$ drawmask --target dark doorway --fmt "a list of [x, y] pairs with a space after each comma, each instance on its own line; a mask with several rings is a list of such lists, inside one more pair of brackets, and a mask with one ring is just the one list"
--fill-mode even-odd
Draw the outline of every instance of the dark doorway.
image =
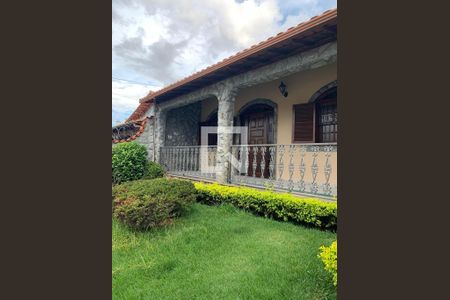
[[[201, 143], [201, 127], [206, 126], [212, 126], [217, 127], [218, 125], [218, 116], [217, 111], [211, 114], [205, 122], [201, 122], [200, 124], [199, 131], [199, 138], [198, 145], [202, 144]], [[208, 146], [217, 146], [217, 138], [218, 140], [217, 130], [215, 131], [217, 132], [208, 134]]]

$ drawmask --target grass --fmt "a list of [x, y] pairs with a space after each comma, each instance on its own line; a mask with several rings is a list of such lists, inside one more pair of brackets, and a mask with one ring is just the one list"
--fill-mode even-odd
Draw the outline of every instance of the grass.
[[113, 219], [113, 249], [112, 263], [113, 299], [336, 299], [336, 290], [332, 284], [331, 276], [323, 269], [323, 265], [317, 257], [320, 245], [329, 245], [336, 237], [335, 233], [275, 221], [251, 215], [228, 205], [217, 207], [195, 204], [187, 216], [177, 220], [167, 228], [145, 233], [134, 233]]

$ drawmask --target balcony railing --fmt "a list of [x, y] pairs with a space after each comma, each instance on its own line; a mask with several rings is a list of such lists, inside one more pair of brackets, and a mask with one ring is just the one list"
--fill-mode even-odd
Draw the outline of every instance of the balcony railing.
[[165, 169], [169, 174], [173, 175], [206, 179], [215, 179], [215, 171], [217, 146], [166, 146], [161, 148], [161, 163]]
[[[320, 144], [261, 145], [232, 145], [232, 152], [230, 180], [232, 184], [251, 186], [295, 193], [334, 198], [337, 194], [337, 144]], [[169, 174], [179, 176], [214, 180], [217, 148], [216, 146], [172, 146], [161, 148], [161, 162]]]

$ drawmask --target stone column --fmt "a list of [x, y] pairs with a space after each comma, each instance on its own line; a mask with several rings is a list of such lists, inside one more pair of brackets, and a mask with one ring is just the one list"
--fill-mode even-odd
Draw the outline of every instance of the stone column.
[[155, 161], [161, 164], [160, 159], [160, 149], [165, 143], [165, 132], [166, 122], [167, 112], [164, 110], [157, 109], [155, 113], [155, 124], [154, 122], [155, 129], [154, 127], [155, 132], [154, 149], [154, 153]]
[[219, 86], [219, 92], [217, 93], [218, 103], [218, 140], [216, 160], [216, 179], [218, 183], [229, 183], [230, 166], [229, 159], [229, 155], [231, 152], [232, 141], [233, 135], [232, 130], [234, 114], [234, 106], [236, 91], [232, 86], [227, 85]]

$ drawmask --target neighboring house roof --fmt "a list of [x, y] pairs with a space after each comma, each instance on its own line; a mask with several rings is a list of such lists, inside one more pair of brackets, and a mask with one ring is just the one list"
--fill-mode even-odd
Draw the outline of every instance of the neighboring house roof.
[[124, 123], [116, 125], [112, 128], [112, 143], [115, 144], [115, 143], [128, 142], [134, 140], [141, 135], [144, 131], [149, 119], [145, 117], [144, 119], [138, 120], [128, 121]]
[[332, 9], [326, 11], [320, 15], [313, 17], [309, 20], [265, 40], [223, 60], [185, 78], [167, 86], [156, 92], [151, 92], [140, 100], [141, 103], [150, 102], [154, 100], [163, 101], [211, 84], [237, 74], [251, 70], [284, 58], [316, 47], [327, 42], [336, 40], [337, 32], [337, 9]]

